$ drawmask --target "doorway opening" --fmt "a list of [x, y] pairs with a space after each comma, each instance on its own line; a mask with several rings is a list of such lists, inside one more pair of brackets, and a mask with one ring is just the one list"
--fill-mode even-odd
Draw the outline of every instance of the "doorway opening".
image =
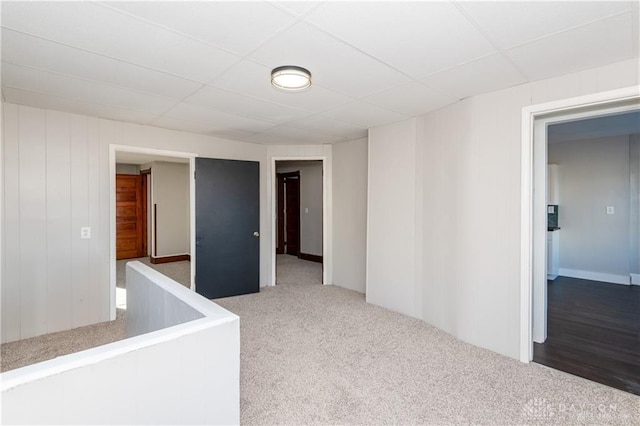
[[296, 161], [275, 161], [275, 181], [276, 231], [275, 252], [276, 284], [323, 284], [323, 265], [324, 205], [324, 166], [322, 160], [298, 160]]
[[[573, 283], [564, 282], [575, 278], [565, 278], [567, 265], [563, 271], [562, 257], [552, 253], [554, 243], [559, 244], [554, 239], [548, 244], [549, 225], [568, 231], [568, 223], [563, 221], [563, 212], [568, 213], [562, 201], [562, 193], [551, 202], [547, 197], [554, 197], [553, 176], [562, 174], [562, 165], [548, 169], [548, 132], [549, 126], [604, 116], [615, 116], [639, 109], [637, 88], [628, 88], [523, 108], [522, 185], [522, 242], [521, 311], [522, 315], [521, 346], [521, 361], [528, 362], [534, 359], [534, 343], [541, 344], [547, 340], [548, 326], [552, 326], [551, 335], [558, 345], [558, 324], [554, 323], [558, 309], [562, 309], [562, 294], [570, 290]], [[590, 376], [587, 371], [591, 369], [588, 361], [569, 372], [609, 385], [613, 384], [597, 378], [599, 373]], [[631, 280], [627, 272], [626, 290], [636, 291], [630, 287]], [[561, 275], [554, 284], [548, 284], [547, 277], [552, 278]], [[550, 301], [556, 305], [548, 307], [548, 292], [552, 288]], [[569, 321], [565, 311], [562, 322], [565, 327]], [[597, 336], [591, 335], [581, 337], [594, 340]], [[568, 364], [581, 364], [575, 358]], [[601, 212], [604, 216], [608, 211], [605, 205]], [[554, 216], [558, 223], [547, 222]], [[579, 297], [574, 295], [569, 298], [575, 302]], [[551, 319], [548, 325], [547, 316], [549, 310]], [[585, 294], [588, 287], [581, 283]], [[578, 333], [574, 327], [569, 333]], [[554, 206], [554, 212], [550, 211], [549, 206]], [[610, 330], [599, 334], [611, 334]], [[594, 332], [593, 327], [588, 332]]]
[[112, 318], [115, 318], [116, 308], [126, 309], [125, 266], [128, 261], [139, 260], [191, 289], [195, 289], [194, 274], [195, 263], [194, 248], [194, 190], [193, 186], [194, 154], [135, 147], [110, 145], [110, 238], [111, 242], [110, 257], [111, 306]]

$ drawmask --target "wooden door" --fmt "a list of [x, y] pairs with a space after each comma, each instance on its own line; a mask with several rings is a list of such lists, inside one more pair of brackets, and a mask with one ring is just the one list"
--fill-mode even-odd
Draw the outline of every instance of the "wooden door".
[[130, 175], [116, 174], [116, 260], [141, 257], [146, 256], [146, 231], [145, 202], [146, 188], [143, 188], [143, 177], [139, 175]]

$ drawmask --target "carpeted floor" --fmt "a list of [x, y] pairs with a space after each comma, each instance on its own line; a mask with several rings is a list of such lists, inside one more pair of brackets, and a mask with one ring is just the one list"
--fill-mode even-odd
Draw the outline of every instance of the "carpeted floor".
[[[0, 373], [61, 356], [99, 346], [126, 338], [126, 311], [122, 309], [117, 309], [116, 320], [40, 336], [0, 345]], [[186, 286], [190, 287], [190, 261], [185, 261], [162, 264], [151, 264], [148, 257], [144, 258], [122, 260], [116, 261], [116, 273], [117, 297], [121, 297], [119, 290], [125, 288], [125, 266], [128, 261], [137, 260], [153, 268]]]
[[320, 263], [303, 260], [291, 255], [282, 254], [276, 256], [276, 284], [322, 284], [322, 277], [323, 265]]
[[0, 372], [11, 370], [87, 349], [106, 344], [126, 338], [125, 310], [117, 309], [116, 314], [116, 320], [44, 335], [7, 343], [0, 345]]
[[219, 304], [241, 317], [241, 423], [249, 425], [360, 424], [576, 424], [640, 424], [640, 397], [536, 364], [526, 364], [462, 342], [424, 322], [365, 303], [364, 295], [337, 287], [284, 284], [265, 288], [260, 293], [216, 300]]

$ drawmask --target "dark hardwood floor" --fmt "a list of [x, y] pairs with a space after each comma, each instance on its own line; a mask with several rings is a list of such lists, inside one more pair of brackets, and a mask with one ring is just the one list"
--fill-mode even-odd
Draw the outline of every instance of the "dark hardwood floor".
[[548, 283], [548, 309], [547, 340], [542, 344], [534, 343], [534, 362], [576, 375], [635, 394], [640, 396], [640, 286], [628, 286], [562, 277]]

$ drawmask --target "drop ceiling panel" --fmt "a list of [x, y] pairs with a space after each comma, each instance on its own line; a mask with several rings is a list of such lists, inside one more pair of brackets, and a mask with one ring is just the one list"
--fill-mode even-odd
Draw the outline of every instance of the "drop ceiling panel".
[[509, 50], [505, 52], [518, 67], [532, 81], [595, 67], [629, 58], [637, 55], [633, 48], [632, 33], [632, 21], [631, 12], [538, 40]]
[[193, 133], [197, 133], [224, 138], [233, 139], [241, 139], [253, 134], [253, 132], [238, 129], [228, 128], [219, 128], [212, 124], [185, 120], [180, 120], [168, 117], [162, 117], [152, 121], [150, 124], [154, 126]]
[[310, 10], [319, 4], [321, 2], [317, 1], [303, 0], [305, 1], [272, 1], [271, 3], [298, 16], [302, 15]]
[[307, 91], [295, 93], [288, 93], [277, 90], [270, 84], [271, 68], [244, 59], [213, 81], [211, 85], [220, 88], [227, 89], [239, 93], [244, 93], [270, 101], [295, 108], [313, 112], [321, 112], [353, 101], [354, 99], [315, 84]]
[[[109, 6], [128, 12], [188, 35], [195, 37], [239, 55], [244, 55], [278, 31], [295, 22], [296, 18], [268, 3], [248, 2], [132, 2], [108, 2]], [[239, 27], [245, 30], [238, 31]]]
[[452, 5], [446, 2], [407, 2], [400, 6], [395, 2], [327, 2], [309, 14], [305, 19], [330, 32], [348, 43], [373, 55], [415, 78], [423, 77], [433, 72], [469, 61], [490, 54], [496, 50], [485, 40], [473, 25]]
[[89, 2], [9, 2], [2, 5], [2, 25], [8, 28], [36, 35], [154, 69], [202, 82], [210, 80], [237, 61], [238, 57], [207, 44], [194, 40], [105, 7]]
[[308, 130], [315, 131], [325, 134], [335, 136], [340, 136], [350, 138], [363, 137], [367, 135], [367, 130], [366, 126], [357, 125], [321, 115], [314, 115], [314, 116], [292, 121], [287, 123], [287, 126], [300, 128]]
[[459, 7], [467, 13], [469, 17], [475, 21], [486, 35], [502, 49], [506, 49], [549, 35], [598, 20], [619, 13], [630, 10], [632, 2], [601, 1], [597, 2], [587, 1], [533, 1], [519, 2], [456, 2]]
[[495, 54], [442, 72], [436, 73], [421, 80], [426, 84], [448, 94], [454, 98], [458, 99], [524, 83], [526, 79], [511, 63], [500, 54]]
[[174, 98], [183, 98], [199, 88], [201, 84], [164, 73], [67, 46], [9, 30], [2, 29], [2, 61], [20, 65], [25, 65], [103, 83]]
[[407, 77], [388, 66], [368, 56], [348, 45], [307, 24], [299, 23], [258, 48], [250, 57], [271, 69], [281, 65], [297, 65], [309, 69], [313, 76], [314, 82], [321, 86], [341, 93], [351, 97], [361, 97], [409, 81]]
[[373, 105], [361, 101], [357, 101], [323, 114], [325, 116], [367, 127], [367, 128], [386, 124], [403, 120], [409, 118], [409, 115], [404, 115]]
[[267, 120], [277, 123], [281, 123], [306, 116], [311, 115], [310, 112], [295, 109], [263, 100], [212, 87], [206, 86], [197, 92], [184, 100], [186, 103], [229, 112], [235, 114], [254, 118]]
[[330, 143], [338, 139], [336, 137], [301, 129], [281, 125], [257, 134], [245, 138], [245, 140], [249, 142], [275, 144], [299, 144], [303, 141], [310, 144], [317, 144]]
[[26, 90], [3, 87], [3, 94], [7, 102], [40, 108], [49, 109], [108, 119], [141, 124], [146, 124], [154, 118], [154, 114], [150, 113], [116, 108], [108, 106], [80, 101], [63, 97], [40, 93], [32, 92]]
[[162, 97], [106, 85], [25, 67], [2, 62], [2, 81], [4, 87], [18, 88], [51, 95], [70, 98], [81, 101], [106, 105], [118, 108], [140, 111], [145, 111], [152, 114], [160, 114], [179, 102], [175, 99]]
[[242, 129], [251, 132], [259, 132], [273, 127], [277, 124], [236, 115], [221, 111], [184, 103], [180, 103], [162, 116], [163, 117], [186, 121], [195, 121], [201, 123], [207, 123], [213, 129]]
[[440, 92], [417, 82], [413, 82], [408, 84], [381, 92], [363, 99], [366, 102], [410, 116], [416, 116], [452, 103], [458, 100], [454, 97], [444, 95]]

